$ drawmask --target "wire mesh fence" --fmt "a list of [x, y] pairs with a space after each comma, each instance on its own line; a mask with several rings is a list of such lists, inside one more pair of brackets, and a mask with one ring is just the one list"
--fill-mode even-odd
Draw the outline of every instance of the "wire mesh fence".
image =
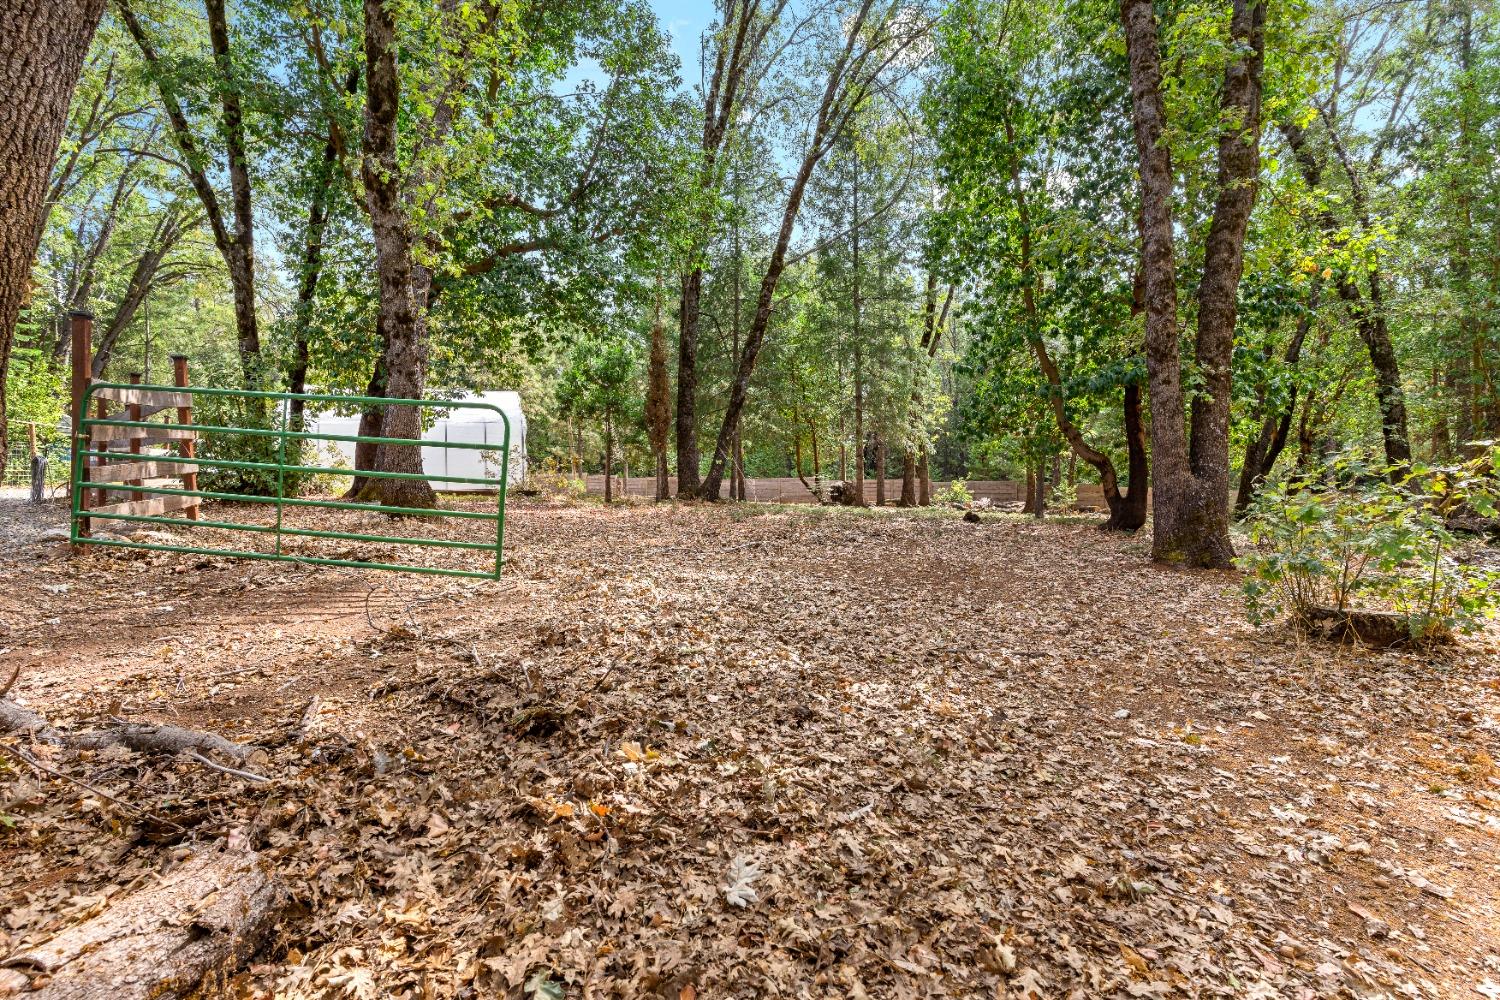
[[39, 472], [46, 496], [60, 495], [66, 491], [70, 470], [70, 457], [68, 441], [65, 431], [50, 425], [45, 426], [26, 422], [13, 422], [9, 427], [5, 444], [4, 465], [0, 473], [0, 486], [11, 489], [30, 489]]

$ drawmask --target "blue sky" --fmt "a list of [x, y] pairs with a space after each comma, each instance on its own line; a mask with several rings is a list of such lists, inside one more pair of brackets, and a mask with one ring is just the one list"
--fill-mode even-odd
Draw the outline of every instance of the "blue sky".
[[651, 0], [662, 26], [671, 34], [673, 49], [682, 61], [682, 75], [685, 83], [690, 86], [697, 82], [699, 75], [699, 38], [713, 18], [714, 8], [711, 0]]

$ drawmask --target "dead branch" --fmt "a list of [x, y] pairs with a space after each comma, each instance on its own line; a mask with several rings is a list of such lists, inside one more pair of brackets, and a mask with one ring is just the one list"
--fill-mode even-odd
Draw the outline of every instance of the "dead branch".
[[191, 751], [217, 753], [236, 762], [243, 762], [252, 754], [252, 748], [236, 743], [218, 735], [171, 725], [135, 723], [113, 718], [111, 728], [72, 733], [52, 726], [43, 717], [8, 700], [0, 699], [0, 734], [22, 734], [38, 742], [54, 744], [77, 750], [94, 750], [118, 746], [137, 752], [176, 755]]
[[258, 774], [221, 765], [194, 751], [190, 751], [185, 755], [192, 760], [218, 772], [256, 782], [270, 782], [270, 778]]
[[91, 793], [114, 803], [134, 814], [139, 814], [139, 810], [108, 792], [78, 778], [44, 764], [22, 750], [0, 744], [0, 750], [31, 767], [50, 776], [73, 783]]
[[318, 716], [322, 706], [322, 699], [315, 694], [310, 700], [302, 715], [298, 725], [293, 734], [290, 742], [299, 743], [305, 742], [317, 723]]

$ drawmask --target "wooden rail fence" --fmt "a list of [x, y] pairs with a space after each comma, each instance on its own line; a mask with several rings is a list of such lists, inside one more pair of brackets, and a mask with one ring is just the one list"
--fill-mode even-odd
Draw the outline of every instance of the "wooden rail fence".
[[[780, 478], [752, 478], [746, 480], [747, 496], [752, 501], [780, 503], [815, 503], [814, 495], [795, 477]], [[966, 481], [965, 485], [976, 500], [988, 499], [992, 504], [1019, 503], [1024, 500], [1025, 484], [1013, 481]], [[1078, 484], [1078, 508], [1083, 509], [1101, 509], [1105, 506], [1101, 487], [1096, 484]], [[655, 477], [630, 477], [625, 483], [624, 496], [650, 498], [655, 496]], [[604, 491], [604, 476], [596, 474], [584, 477], [587, 493], [602, 495]], [[899, 500], [901, 483], [900, 479], [887, 479], [887, 505], [893, 505]], [[873, 505], [876, 498], [876, 482], [872, 479], [865, 482], [866, 501]], [[949, 488], [950, 482], [933, 481], [932, 488], [934, 496]], [[619, 495], [622, 479], [616, 476], [614, 489]]]

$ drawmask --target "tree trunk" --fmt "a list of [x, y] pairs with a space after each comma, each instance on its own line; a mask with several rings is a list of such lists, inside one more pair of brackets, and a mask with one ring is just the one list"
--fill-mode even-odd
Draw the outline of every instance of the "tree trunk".
[[[1288, 396], [1278, 409], [1269, 409], [1264, 413], [1259, 433], [1247, 440], [1235, 505], [1236, 516], [1243, 515], [1253, 498], [1254, 493], [1270, 474], [1285, 446], [1297, 401], [1297, 387], [1294, 379]], [[1312, 324], [1319, 302], [1321, 291], [1320, 281], [1314, 279], [1306, 309], [1285, 351], [1282, 364], [1289, 370], [1294, 370], [1300, 358], [1301, 349]]]
[[854, 344], [854, 441], [855, 465], [854, 488], [855, 504], [860, 507], [867, 507], [865, 486], [864, 378], [862, 332], [862, 307], [860, 271], [860, 224], [858, 150], [852, 155], [851, 218], [850, 244], [851, 248], [851, 276], [852, 336]]
[[811, 435], [813, 470], [814, 495], [821, 501], [821, 491], [822, 487], [821, 468], [817, 430], [816, 424], [810, 418], [809, 423]]
[[854, 437], [852, 452], [854, 463], [853, 492], [855, 506], [866, 507], [865, 492], [865, 441], [863, 411], [862, 370], [862, 352], [856, 339], [854, 354]]
[[924, 448], [920, 456], [918, 473], [920, 482], [919, 487], [919, 505], [923, 507], [930, 506], [932, 501], [932, 483], [930, 473], [929, 456]]
[[4, 95], [5, 109], [0, 118], [0, 441], [7, 439], [5, 387], [18, 316], [29, 299], [32, 266], [50, 206], [45, 199], [48, 181], [67, 122], [68, 107], [104, 6], [104, 0], [57, 0], [51, 3], [12, 2], [0, 5], [0, 94]]
[[97, 380], [102, 377], [118, 339], [131, 324], [135, 315], [149, 295], [164, 260], [184, 234], [184, 223], [175, 208], [168, 208], [159, 219], [141, 255], [137, 260], [124, 295], [120, 300], [97, 341], [91, 366], [91, 376]]
[[116, 1000], [164, 1000], [217, 994], [272, 930], [286, 905], [287, 895], [271, 860], [254, 854], [205, 849], [131, 891], [110, 898], [100, 914], [65, 928], [42, 945], [12, 953], [0, 975], [0, 986], [6, 986], [5, 977], [23, 970], [35, 979], [26, 995], [37, 1000], [82, 1000], [104, 996]]
[[251, 199], [251, 187], [240, 96], [233, 68], [224, 0], [205, 0], [211, 47], [218, 74], [227, 170], [235, 227], [231, 253], [226, 256], [233, 291], [237, 336], [248, 385], [261, 384], [261, 373], [253, 369], [259, 362], [260, 349], [255, 290], [254, 220]]
[[229, 227], [206, 167], [211, 161], [200, 147], [178, 95], [170, 84], [170, 74], [160, 69], [161, 58], [127, 0], [120, 0], [118, 6], [124, 25], [138, 46], [143, 59], [155, 72], [158, 93], [191, 184], [202, 205], [229, 278], [234, 304], [237, 343], [245, 385], [253, 388], [259, 385], [260, 344], [256, 308], [254, 268], [254, 224], [241, 104], [230, 49], [224, 0], [204, 0], [211, 46], [218, 74], [221, 114], [219, 130], [225, 141], [226, 171], [230, 184], [234, 227]]
[[[704, 92], [704, 123], [700, 146], [702, 158], [698, 185], [707, 196], [720, 182], [720, 155], [732, 127], [738, 119], [744, 87], [768, 37], [779, 20], [787, 0], [775, 0], [770, 10], [761, 10], [759, 0], [734, 0], [724, 5], [725, 17], [721, 30], [714, 33], [716, 47], [712, 55], [712, 72]], [[696, 266], [684, 277], [680, 323], [677, 428], [678, 497], [691, 498], [701, 494], [700, 461], [696, 420], [697, 368], [696, 359], [703, 271]], [[705, 233], [713, 220], [707, 209], [698, 221]], [[726, 426], [738, 426], [737, 411]], [[716, 499], [719, 485], [716, 481], [711, 499]]]
[[656, 461], [655, 500], [660, 501], [670, 498], [667, 456], [672, 419], [665, 333], [661, 317], [661, 283], [658, 278], [648, 366], [648, 387], [644, 413], [650, 445]]
[[1116, 485], [1112, 495], [1106, 493], [1106, 500], [1111, 516], [1101, 527], [1106, 530], [1136, 531], [1144, 525], [1148, 514], [1149, 490], [1149, 465], [1145, 427], [1142, 415], [1141, 390], [1138, 382], [1127, 383], [1124, 390], [1123, 417], [1127, 447], [1127, 488], [1122, 494]]
[[[787, 253], [805, 192], [816, 166], [848, 125], [849, 115], [859, 103], [850, 92], [850, 72], [857, 76], [867, 65], [855, 60], [854, 51], [865, 35], [865, 26], [873, 0], [863, 0], [855, 14], [846, 22], [844, 45], [828, 75], [807, 148], [788, 191], [779, 230], [759, 288], [756, 307], [731, 387], [724, 418], [716, 440], [714, 453], [699, 492], [705, 499], [718, 500], [729, 451], [730, 438], [741, 417], [747, 397], [749, 382], [768, 329], [777, 287], [786, 266]], [[871, 81], [861, 79], [858, 87], [867, 88]]]
[[1154, 513], [1153, 556], [1156, 561], [1228, 569], [1234, 556], [1228, 533], [1228, 447], [1231, 359], [1246, 228], [1256, 195], [1259, 166], [1260, 100], [1265, 7], [1259, 0], [1234, 0], [1230, 30], [1242, 53], [1226, 66], [1221, 95], [1222, 120], [1228, 122], [1219, 139], [1217, 197], [1205, 248], [1202, 278], [1199, 284], [1195, 360], [1203, 384], [1192, 400], [1190, 425], [1185, 421], [1179, 336], [1172, 204], [1173, 178], [1165, 112], [1156, 17], [1151, 0], [1122, 0], [1141, 194], [1141, 269], [1144, 279], [1147, 361], [1153, 413]]
[[[431, 274], [413, 263], [410, 228], [402, 208], [396, 131], [400, 96], [394, 20], [382, 0], [364, 0], [367, 93], [362, 170], [375, 250], [380, 292], [377, 332], [385, 350], [384, 395], [405, 399], [421, 399], [426, 365], [425, 303]], [[421, 479], [369, 478], [357, 495], [363, 501], [398, 507], [431, 508], [437, 501], [430, 483]], [[382, 444], [375, 446], [373, 470], [385, 473], [422, 474], [420, 446]], [[380, 437], [420, 439], [421, 419], [417, 406], [387, 406], [381, 422]]]
[[915, 453], [911, 450], [906, 450], [902, 456], [901, 491], [899, 505], [904, 508], [910, 508], [917, 505], [917, 463]]
[[876, 506], [884, 506], [886, 502], [886, 449], [884, 439], [877, 433], [874, 439], [876, 473], [877, 477], [876, 486]]
[[1035, 493], [1030, 509], [1034, 519], [1039, 520], [1044, 519], [1046, 507], [1047, 481], [1045, 464], [1038, 462], [1035, 473], [1029, 476], [1029, 481], [1034, 485]]
[[610, 415], [607, 411], [605, 417], [605, 446], [603, 463], [604, 485], [604, 501], [607, 506], [613, 499], [613, 438], [612, 421]]
[[679, 345], [676, 420], [677, 495], [681, 500], [698, 496], [700, 482], [700, 459], [697, 434], [697, 345], [700, 320], [703, 273], [702, 268], [695, 268], [683, 277], [679, 324]]
[[[365, 395], [369, 397], [382, 397], [386, 395], [386, 360], [389, 349], [388, 342], [383, 342], [376, 354], [370, 379], [366, 386]], [[356, 436], [363, 437], [382, 437], [385, 410], [377, 405], [362, 409]], [[353, 467], [357, 470], [365, 470], [374, 468], [378, 445], [367, 442], [359, 442], [355, 444]], [[356, 474], [343, 498], [350, 500], [357, 498], [374, 479]]]
[[738, 426], [735, 433], [733, 448], [734, 453], [732, 478], [735, 488], [735, 498], [744, 502], [747, 498], [746, 478], [744, 471], [744, 449], [742, 431]]
[[1357, 293], [1351, 297], [1350, 292], [1355, 290], [1351, 280], [1341, 281], [1338, 293], [1350, 306], [1355, 315], [1357, 331], [1368, 352], [1376, 378], [1376, 396], [1381, 415], [1381, 429], [1387, 463], [1392, 467], [1392, 478], [1400, 479], [1412, 458], [1407, 417], [1400, 369], [1388, 328], [1381, 288], [1381, 278], [1378, 271], [1370, 271], [1367, 280], [1370, 291], [1370, 304], [1360, 303]]
[[[314, 169], [313, 188], [309, 201], [307, 225], [294, 316], [293, 354], [288, 371], [288, 391], [295, 394], [305, 393], [310, 359], [309, 336], [316, 293], [321, 274], [324, 233], [327, 225], [333, 180], [339, 156], [338, 134], [331, 123], [321, 155]], [[289, 423], [293, 430], [302, 431], [305, 426], [305, 401], [293, 399], [289, 405]], [[346, 83], [346, 91], [352, 94], [357, 90], [359, 71], [352, 70]]]
[[[1346, 273], [1337, 278], [1336, 291], [1355, 321], [1358, 334], [1368, 353], [1375, 373], [1377, 402], [1382, 416], [1382, 434], [1387, 463], [1392, 467], [1394, 478], [1402, 474], [1399, 470], [1410, 464], [1411, 454], [1407, 415], [1399, 366], [1388, 330], [1381, 271], [1376, 267], [1367, 271], [1368, 302], [1356, 283], [1354, 273]], [[1364, 187], [1333, 122], [1329, 121], [1326, 132], [1350, 183], [1351, 200], [1354, 210], [1368, 230], [1370, 223]], [[1305, 129], [1287, 123], [1280, 128], [1309, 187], [1314, 188], [1320, 183], [1322, 166], [1307, 147]], [[1325, 235], [1336, 240], [1343, 227], [1330, 208], [1325, 207], [1319, 215]]]
[[[1125, 513], [1126, 503], [1118, 488], [1116, 471], [1108, 454], [1090, 445], [1068, 415], [1061, 374], [1048, 349], [1042, 334], [1035, 293], [1028, 197], [1020, 172], [1019, 163], [1012, 161], [1010, 179], [1020, 227], [1020, 263], [1026, 279], [1022, 287], [1023, 308], [1028, 322], [1027, 339], [1049, 388], [1048, 396], [1055, 423], [1070, 447], [1074, 458], [1082, 457], [1098, 471], [1110, 518], [1101, 526], [1109, 530], [1136, 530], [1145, 520], [1131, 524], [1132, 517]], [[1007, 111], [1001, 110], [1001, 120], [1008, 141], [1014, 144], [1015, 136], [1012, 121]], [[1138, 388], [1136, 394], [1136, 412], [1139, 416]], [[1130, 391], [1127, 387], [1127, 407]]]

